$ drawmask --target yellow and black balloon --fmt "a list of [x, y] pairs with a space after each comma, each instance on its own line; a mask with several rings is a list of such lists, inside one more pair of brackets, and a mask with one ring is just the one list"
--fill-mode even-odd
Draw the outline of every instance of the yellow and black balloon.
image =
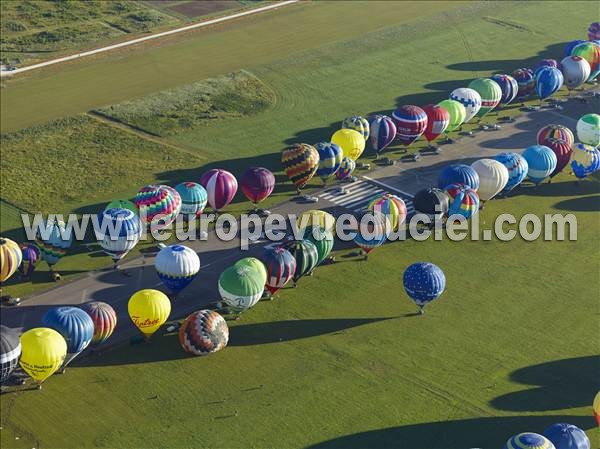
[[287, 176], [295, 185], [299, 192], [310, 180], [314, 176], [319, 164], [319, 155], [316, 149], [311, 145], [303, 143], [293, 145], [282, 152], [281, 160], [285, 172]]
[[22, 253], [20, 248], [17, 243], [7, 238], [0, 237], [0, 283], [4, 282], [10, 278], [15, 273], [22, 261]]

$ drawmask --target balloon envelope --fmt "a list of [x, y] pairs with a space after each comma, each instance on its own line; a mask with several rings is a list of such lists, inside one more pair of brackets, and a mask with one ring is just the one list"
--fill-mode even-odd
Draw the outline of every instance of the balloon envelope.
[[440, 135], [446, 131], [450, 123], [450, 113], [443, 106], [430, 104], [423, 108], [427, 116], [427, 125], [423, 134], [428, 142], [432, 142]]
[[[281, 161], [287, 177], [296, 187], [300, 191], [310, 180], [314, 176], [319, 164], [319, 155], [317, 151], [312, 145], [302, 143], [293, 145], [282, 152]], [[360, 140], [364, 141], [359, 133]]]
[[369, 122], [363, 117], [355, 115], [344, 119], [342, 123], [342, 129], [349, 129], [354, 130], [358, 132], [363, 136], [364, 140], [368, 140], [370, 133], [370, 129]]
[[573, 151], [571, 159], [571, 166], [573, 173], [578, 179], [582, 179], [600, 169], [600, 151], [588, 145], [578, 143], [573, 146]]
[[28, 243], [20, 246], [21, 251], [22, 255], [22, 261], [19, 267], [20, 274], [26, 277], [30, 277], [35, 269], [37, 262], [41, 259], [41, 254], [38, 246], [34, 244]]
[[563, 140], [567, 142], [572, 147], [575, 141], [573, 133], [570, 129], [562, 125], [550, 124], [540, 129], [537, 134], [537, 143], [543, 145], [544, 141], [551, 138], [559, 140]]
[[367, 209], [374, 214], [382, 214], [388, 219], [393, 230], [398, 230], [399, 228], [404, 222], [407, 216], [407, 208], [405, 202], [398, 196], [389, 193], [385, 193], [381, 195], [378, 195], [370, 200]]
[[167, 289], [173, 293], [177, 293], [189, 285], [196, 276], [200, 269], [200, 259], [196, 252], [190, 248], [179, 244], [172, 244], [161, 249], [155, 259], [155, 268], [160, 279]]
[[510, 438], [505, 445], [503, 449], [556, 449], [552, 443], [547, 439], [543, 436], [535, 433], [528, 432], [524, 433], [521, 433]]
[[94, 331], [91, 344], [94, 345], [98, 345], [103, 343], [112, 335], [117, 323], [117, 316], [115, 311], [112, 306], [104, 302], [96, 301], [83, 304], [82, 308], [91, 318], [94, 325]]
[[242, 174], [240, 181], [240, 186], [243, 193], [249, 201], [256, 205], [271, 195], [275, 186], [275, 175], [269, 170], [262, 167], [251, 167]]
[[571, 56], [577, 56], [581, 57], [587, 61], [590, 66], [590, 74], [588, 78], [588, 82], [592, 80], [600, 73], [600, 46], [593, 42], [583, 42], [572, 49]]
[[552, 150], [556, 156], [557, 160], [557, 164], [555, 168], [550, 175], [551, 178], [555, 176], [563, 170], [570, 161], [572, 152], [571, 146], [566, 142], [562, 140], [552, 139], [548, 139], [541, 144], [546, 146]]
[[465, 164], [452, 164], [445, 167], [440, 173], [438, 177], [438, 189], [445, 189], [448, 185], [455, 184], [462, 184], [476, 190], [479, 188], [479, 177], [476, 171], [472, 167]]
[[306, 227], [318, 226], [327, 230], [333, 233], [335, 230], [336, 225], [335, 219], [332, 215], [327, 212], [320, 210], [309, 210], [304, 212], [298, 217], [297, 222], [297, 227], [302, 233]]
[[365, 148], [365, 140], [362, 134], [357, 131], [350, 129], [340, 129], [333, 134], [330, 141], [342, 148], [343, 155], [356, 161], [362, 154]]
[[403, 278], [403, 282], [404, 288], [408, 296], [421, 308], [430, 302], [438, 298], [444, 292], [446, 285], [446, 279], [444, 273], [439, 267], [432, 263], [426, 262], [418, 262], [411, 265], [404, 271]]
[[557, 423], [547, 428], [542, 434], [553, 444], [556, 449], [590, 449], [590, 442], [585, 432], [576, 426], [565, 423]]
[[206, 189], [208, 196], [208, 203], [215, 212], [218, 212], [231, 203], [238, 189], [238, 182], [234, 175], [225, 170], [219, 169], [212, 169], [202, 174], [199, 183]]
[[564, 49], [564, 57], [566, 57], [571, 56], [572, 52], [573, 49], [578, 45], [587, 42], [584, 40], [573, 40], [566, 45]]
[[448, 211], [449, 205], [449, 200], [447, 195], [443, 190], [436, 188], [427, 188], [421, 190], [416, 193], [413, 199], [413, 205], [416, 212], [423, 214], [434, 220], [441, 218]]
[[131, 211], [127, 209], [105, 209], [99, 216], [99, 228], [95, 233], [99, 244], [105, 253], [109, 255], [115, 262], [126, 256], [138, 243], [142, 233], [142, 226], [139, 217]]
[[576, 127], [577, 136], [580, 142], [597, 148], [600, 144], [600, 114], [590, 113], [582, 116], [578, 121]]
[[172, 187], [164, 185], [148, 185], [141, 188], [136, 195], [134, 202], [139, 211], [140, 217], [147, 225], [153, 224], [158, 230], [163, 229], [170, 225], [176, 219], [181, 207], [181, 197]]
[[292, 240], [284, 243], [282, 246], [292, 254], [296, 262], [296, 269], [292, 277], [293, 281], [296, 282], [301, 278], [311, 272], [316, 266], [318, 262], [318, 251], [315, 245], [310, 240]]
[[500, 104], [509, 104], [516, 98], [518, 93], [519, 87], [517, 80], [513, 77], [509, 75], [505, 74], [496, 74], [491, 77], [492, 80], [496, 82], [499, 86], [501, 90], [502, 94], [500, 100]]
[[471, 167], [478, 173], [480, 184], [477, 190], [479, 197], [482, 201], [486, 201], [492, 199], [507, 186], [509, 176], [507, 168], [501, 163], [493, 159], [480, 159], [471, 164]]
[[80, 308], [68, 306], [62, 306], [49, 309], [42, 319], [43, 326], [56, 330], [63, 337], [67, 344], [67, 351], [68, 357], [65, 364], [71, 361], [74, 357], [85, 349], [91, 343], [94, 333], [94, 323], [88, 314]]
[[36, 242], [40, 250], [42, 260], [46, 261], [49, 266], [51, 267], [57, 263], [60, 259], [66, 255], [66, 251], [72, 245], [72, 233], [66, 229], [65, 222], [53, 220], [51, 221], [47, 221], [44, 229], [39, 229], [36, 238]]
[[593, 402], [593, 414], [595, 419], [598, 426], [600, 426], [600, 390], [596, 395]]
[[18, 332], [14, 329], [9, 328], [0, 324], [0, 384], [5, 382], [9, 377], [18, 364], [21, 353], [21, 344]]
[[303, 239], [308, 240], [314, 244], [317, 250], [317, 265], [321, 264], [330, 254], [334, 245], [334, 237], [331, 232], [319, 226], [311, 226], [304, 229]]
[[361, 249], [365, 254], [369, 254], [371, 251], [380, 246], [386, 241], [390, 231], [388, 221], [386, 216], [379, 214], [369, 214], [371, 220], [365, 220], [366, 215], [362, 217], [359, 227], [355, 236], [354, 241]]
[[265, 248], [260, 258], [267, 270], [267, 277], [266, 288], [273, 294], [286, 285], [292, 278], [296, 270], [296, 260], [292, 254], [283, 247], [279, 246], [272, 248]]
[[23, 256], [20, 248], [18, 244], [8, 238], [0, 237], [0, 282], [4, 282], [14, 274], [21, 264]]
[[467, 219], [471, 217], [477, 213], [479, 209], [479, 197], [476, 191], [468, 187], [461, 184], [451, 184], [445, 189], [449, 199], [448, 217], [455, 215], [460, 215]]
[[343, 154], [341, 147], [335, 144], [326, 142], [320, 142], [315, 145], [315, 147], [319, 155], [319, 164], [316, 172], [316, 176], [320, 177], [324, 183], [338, 171], [342, 162]]
[[105, 210], [112, 209], [126, 209], [131, 211], [138, 216], [139, 211], [136, 205], [131, 201], [124, 199], [117, 199], [113, 200], [105, 206]]
[[469, 122], [473, 117], [475, 117], [481, 108], [482, 104], [482, 100], [480, 94], [473, 89], [469, 88], [459, 88], [452, 91], [450, 95], [450, 99], [460, 102], [465, 108], [466, 112], [466, 116], [464, 122], [465, 123]]
[[474, 80], [469, 83], [468, 87], [476, 91], [481, 96], [481, 107], [476, 114], [476, 117], [482, 117], [495, 108], [500, 102], [502, 95], [501, 87], [493, 80], [489, 78], [480, 78]]
[[502, 191], [503, 193], [507, 193], [513, 189], [522, 182], [526, 178], [528, 170], [528, 165], [526, 160], [518, 153], [500, 153], [492, 158], [501, 163], [507, 168], [509, 177], [506, 185]]
[[242, 267], [244, 266], [254, 270], [259, 274], [262, 284], [265, 285], [267, 281], [268, 274], [266, 268], [262, 262], [262, 261], [256, 258], [252, 257], [247, 257], [239, 260], [233, 265], [237, 267]]
[[532, 70], [528, 68], [522, 68], [514, 71], [512, 75], [517, 82], [518, 86], [518, 90], [517, 97], [521, 98], [525, 97], [533, 93], [535, 86], [535, 79], [534, 74]]
[[564, 79], [564, 84], [571, 90], [583, 85], [588, 79], [591, 73], [591, 68], [588, 62], [584, 59], [578, 56], [568, 56], [561, 61], [561, 69]]
[[170, 315], [171, 305], [169, 298], [163, 293], [157, 290], [151, 289], [143, 289], [133, 294], [130, 298], [128, 304], [128, 312], [131, 319], [134, 324], [147, 339], [158, 330], [166, 321]]
[[347, 157], [343, 157], [341, 162], [340, 167], [336, 173], [336, 179], [340, 180], [345, 180], [350, 178], [355, 169], [356, 165], [355, 161]]
[[523, 158], [528, 162], [528, 179], [536, 185], [540, 183], [556, 169], [557, 164], [557, 160], [556, 156], [552, 150], [546, 146], [542, 145], [534, 145], [527, 148], [522, 154]]
[[67, 344], [64, 338], [58, 332], [53, 329], [42, 327], [37, 327], [29, 330], [22, 334], [20, 338], [22, 349], [20, 363], [21, 368], [32, 378], [39, 383], [43, 382], [62, 366], [66, 356], [67, 350]]
[[255, 305], [261, 299], [265, 286], [262, 275], [253, 268], [246, 266], [231, 266], [222, 272], [219, 278], [218, 283], [219, 292], [224, 303], [235, 312], [241, 312], [247, 310]]
[[179, 329], [179, 342], [184, 351], [193, 355], [207, 355], [218, 351], [222, 349], [227, 345], [229, 338], [229, 330], [226, 321], [221, 315], [214, 311], [210, 310], [200, 310], [189, 315]]
[[540, 99], [544, 99], [559, 91], [562, 86], [564, 81], [562, 73], [560, 70], [554, 67], [546, 66], [548, 67], [543, 67], [537, 70], [535, 74], [535, 89], [537, 94]]
[[455, 130], [464, 123], [467, 115], [467, 112], [463, 104], [455, 100], [447, 99], [449, 100], [444, 100], [438, 103], [438, 107], [439, 106], [447, 110], [450, 116], [449, 124], [446, 129], [446, 132], [450, 132]]
[[408, 146], [423, 134], [427, 126], [427, 115], [424, 110], [417, 106], [413, 105], [404, 105], [399, 107], [393, 112], [392, 117], [396, 126], [396, 140], [402, 144]]
[[376, 153], [380, 153], [382, 151], [394, 141], [397, 131], [394, 121], [389, 117], [385, 115], [377, 115], [369, 117], [370, 135], [370, 142]]
[[201, 215], [205, 208], [208, 200], [208, 194], [203, 186], [194, 182], [182, 182], [175, 187], [175, 189], [179, 194], [181, 198], [181, 205], [180, 214], [187, 220], [192, 219]]

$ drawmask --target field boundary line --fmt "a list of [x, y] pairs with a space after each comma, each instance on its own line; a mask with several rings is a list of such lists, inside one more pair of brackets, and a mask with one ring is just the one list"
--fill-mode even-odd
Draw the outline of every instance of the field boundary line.
[[10, 76], [40, 68], [81, 58], [108, 51], [133, 45], [155, 39], [191, 30], [205, 27], [227, 21], [283, 7], [297, 3], [301, 0], [286, 0], [260, 7], [225, 16], [207, 20], [178, 28], [122, 42], [115, 44], [94, 49], [71, 55], [58, 58], [19, 68], [9, 71], [6, 70], [0, 71], [0, 77]]

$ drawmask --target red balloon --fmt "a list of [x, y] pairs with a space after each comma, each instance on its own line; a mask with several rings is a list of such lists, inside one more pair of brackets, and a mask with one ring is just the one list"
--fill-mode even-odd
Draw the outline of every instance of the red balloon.
[[555, 176], [562, 171], [569, 162], [571, 158], [572, 148], [567, 141], [560, 139], [548, 138], [541, 143], [541, 145], [544, 145], [550, 148], [555, 154], [557, 158], [557, 165], [554, 171], [550, 175], [551, 178]]
[[430, 104], [422, 108], [427, 116], [427, 125], [423, 134], [429, 143], [433, 141], [446, 130], [450, 122], [450, 113], [444, 108], [438, 105]]
[[275, 186], [275, 175], [269, 170], [262, 167], [251, 167], [242, 174], [240, 181], [240, 186], [244, 195], [255, 205], [267, 198], [273, 191]]
[[213, 210], [213, 211], [217, 212], [228, 205], [233, 199], [237, 191], [238, 185], [237, 181], [233, 174], [225, 170], [219, 169], [212, 169], [202, 174], [199, 183], [206, 189], [208, 196], [208, 202]]
[[396, 125], [396, 139], [403, 145], [408, 146], [422, 135], [427, 125], [427, 115], [420, 107], [413, 105], [404, 105], [399, 107], [392, 113], [392, 117]]

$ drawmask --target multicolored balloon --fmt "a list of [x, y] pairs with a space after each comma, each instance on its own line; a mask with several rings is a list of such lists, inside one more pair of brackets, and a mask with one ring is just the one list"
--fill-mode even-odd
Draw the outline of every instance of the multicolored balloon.
[[222, 272], [218, 281], [218, 287], [220, 295], [224, 303], [235, 313], [240, 313], [249, 309], [255, 305], [261, 298], [263, 294], [265, 286], [263, 282], [263, 278], [259, 272], [252, 268], [247, 266], [231, 266]]
[[578, 45], [587, 42], [584, 40], [573, 40], [566, 45], [564, 49], [564, 57], [566, 57], [571, 56], [572, 52], [573, 49]]
[[582, 116], [577, 122], [576, 129], [578, 140], [583, 143], [597, 148], [600, 144], [600, 114], [590, 113]]
[[218, 351], [222, 349], [227, 345], [229, 338], [229, 330], [226, 321], [221, 315], [214, 311], [210, 310], [199, 310], [189, 315], [185, 320], [179, 329], [179, 341], [181, 346], [185, 352], [198, 356], [207, 355]]
[[455, 184], [461, 184], [476, 190], [479, 188], [479, 176], [472, 167], [465, 164], [452, 164], [445, 167], [440, 173], [438, 177], [438, 189], [445, 189], [448, 185]]
[[104, 302], [98, 301], [92, 301], [81, 306], [82, 310], [88, 314], [94, 325], [94, 331], [91, 344], [96, 346], [105, 342], [112, 335], [117, 323], [117, 316], [115, 311], [112, 306]]
[[500, 86], [493, 80], [489, 78], [478, 78], [469, 83], [468, 87], [478, 92], [481, 98], [481, 107], [475, 116], [481, 118], [498, 106], [502, 97], [502, 91]]
[[178, 192], [170, 186], [162, 185], [148, 185], [141, 188], [134, 198], [134, 202], [139, 211], [140, 217], [147, 225], [153, 225], [158, 231], [167, 228], [176, 218], [181, 208], [181, 198]]
[[543, 145], [543, 142], [551, 138], [553, 139], [566, 141], [570, 145], [568, 146], [573, 146], [575, 139], [572, 131], [568, 128], [562, 125], [551, 124], [542, 128], [538, 131], [536, 139], [538, 144]]
[[312, 272], [318, 262], [318, 251], [315, 245], [310, 240], [293, 240], [283, 243], [283, 248], [290, 252], [296, 261], [296, 269], [292, 277], [295, 286], [298, 281], [304, 276]]
[[451, 116], [448, 110], [439, 105], [428, 104], [423, 109], [427, 116], [427, 125], [423, 134], [429, 143], [430, 143], [437, 139], [440, 135], [446, 131], [450, 123]]
[[138, 216], [139, 211], [137, 207], [133, 202], [126, 199], [116, 199], [113, 200], [105, 206], [105, 210], [112, 209], [126, 209], [131, 211]]
[[20, 336], [20, 340], [22, 349], [19, 363], [22, 369], [35, 381], [40, 384], [60, 368], [64, 363], [67, 352], [67, 344], [62, 335], [53, 329], [43, 327], [39, 327], [28, 330]]
[[562, 171], [567, 165], [571, 161], [572, 147], [568, 143], [562, 140], [552, 139], [547, 139], [541, 144], [546, 146], [552, 150], [556, 156], [557, 160], [557, 164], [555, 170], [550, 174], [550, 178], [552, 178]]
[[143, 289], [133, 294], [130, 298], [128, 304], [128, 311], [130, 318], [147, 340], [165, 323], [169, 316], [171, 311], [171, 303], [169, 299], [163, 292], [152, 289]]
[[396, 140], [402, 144], [408, 146], [421, 136], [424, 132], [427, 126], [427, 115], [423, 109], [414, 105], [404, 105], [399, 107], [391, 114], [396, 126]]
[[163, 247], [157, 255], [154, 263], [158, 276], [167, 289], [173, 294], [177, 294], [186, 287], [194, 280], [200, 269], [200, 259], [196, 252], [190, 248], [179, 244], [175, 244]]
[[260, 258], [267, 270], [267, 278], [266, 287], [272, 295], [285, 286], [292, 278], [296, 270], [296, 260], [292, 254], [282, 246], [278, 246], [273, 248], [265, 248]]
[[357, 131], [350, 129], [340, 129], [334, 133], [330, 139], [331, 143], [338, 145], [343, 150], [343, 155], [356, 161], [362, 154], [365, 148], [365, 140], [362, 134]]
[[371, 251], [382, 245], [386, 241], [390, 231], [390, 225], [386, 216], [379, 214], [368, 214], [368, 220], [365, 219], [366, 215], [361, 220], [354, 238], [354, 242], [363, 252], [366, 259]]
[[339, 168], [335, 175], [338, 180], [342, 181], [350, 178], [356, 167], [355, 161], [347, 157], [343, 157]]
[[519, 86], [517, 80], [513, 77], [509, 75], [505, 74], [496, 74], [490, 78], [497, 83], [501, 89], [502, 95], [500, 99], [500, 104], [505, 105], [510, 103], [516, 98], [518, 94]]
[[139, 217], [131, 211], [127, 209], [106, 209], [99, 216], [99, 227], [94, 231], [99, 244], [105, 253], [109, 255], [115, 264], [124, 257], [136, 246], [140, 239], [142, 232], [142, 227]]
[[94, 332], [94, 323], [88, 314], [80, 308], [68, 306], [62, 306], [49, 309], [42, 319], [42, 326], [53, 329], [62, 335], [67, 344], [67, 355], [65, 359], [64, 366], [66, 366], [91, 343]]
[[397, 133], [396, 125], [392, 119], [386, 115], [376, 115], [369, 117], [370, 135], [370, 143], [374, 150], [378, 154], [381, 152], [393, 142]]
[[9, 328], [3, 325], [0, 325], [0, 384], [1, 384], [8, 380], [11, 374], [19, 363], [19, 358], [21, 354], [21, 344], [18, 332], [14, 329]]
[[254, 270], [259, 274], [262, 284], [265, 285], [267, 281], [268, 274], [265, 266], [262, 261], [256, 258], [252, 257], [247, 257], [239, 260], [234, 264], [234, 267], [248, 267], [253, 270]]
[[600, 169], [600, 151], [588, 145], [578, 143], [572, 146], [573, 150], [571, 161], [571, 167], [575, 176], [579, 179], [583, 179]]
[[317, 266], [321, 264], [330, 254], [334, 245], [334, 237], [331, 231], [325, 229], [319, 226], [311, 226], [304, 229], [303, 239], [312, 242], [315, 246], [317, 250]]
[[565, 423], [557, 423], [544, 430], [543, 435], [553, 444], [556, 449], [590, 449], [590, 442], [585, 432], [576, 426]]
[[464, 122], [465, 123], [469, 122], [473, 117], [475, 117], [481, 108], [482, 104], [482, 100], [480, 94], [472, 88], [459, 88], [452, 91], [450, 95], [450, 99], [460, 102], [465, 108], [466, 112], [466, 116]]
[[590, 75], [587, 81], [590, 81], [597, 77], [600, 72], [600, 46], [593, 42], [583, 42], [572, 49], [571, 56], [578, 56], [586, 60], [590, 66]]
[[416, 212], [428, 216], [430, 219], [435, 220], [441, 219], [444, 214], [446, 214], [449, 208], [449, 199], [445, 191], [437, 188], [425, 188], [416, 193], [413, 199], [413, 205]]
[[477, 192], [481, 201], [486, 201], [490, 200], [503, 190], [507, 185], [509, 176], [507, 168], [501, 163], [493, 159], [482, 158], [472, 163], [471, 166], [478, 174], [480, 183]]
[[381, 214], [386, 217], [394, 231], [398, 230], [399, 228], [404, 222], [407, 216], [407, 208], [405, 202], [400, 197], [386, 192], [386, 193], [376, 196], [370, 200], [367, 209], [374, 214]]
[[514, 71], [512, 75], [517, 82], [518, 86], [518, 90], [517, 97], [522, 98], [529, 96], [534, 91], [535, 85], [535, 79], [534, 74], [532, 70], [528, 68], [522, 68]]
[[561, 61], [561, 69], [564, 79], [564, 83], [569, 90], [572, 90], [581, 86], [587, 81], [591, 73], [591, 68], [588, 62], [584, 59], [578, 56], [568, 56]]
[[479, 208], [479, 197], [476, 191], [468, 187], [461, 184], [451, 184], [445, 189], [449, 199], [448, 217], [455, 215], [462, 215], [466, 220], [470, 218], [478, 212]]
[[212, 169], [202, 174], [199, 183], [206, 189], [208, 196], [208, 203], [216, 214], [217, 213], [231, 203], [237, 192], [238, 186], [238, 182], [234, 175], [227, 171], [222, 169]]
[[523, 182], [527, 175], [529, 167], [527, 162], [520, 154], [511, 152], [507, 152], [503, 153], [500, 153], [492, 158], [503, 164], [507, 168], [509, 176], [508, 181], [502, 192], [502, 193], [506, 194], [515, 188], [515, 187]]
[[596, 395], [594, 399], [592, 407], [593, 409], [593, 414], [595, 419], [598, 426], [600, 426], [600, 390]]
[[23, 257], [22, 252], [18, 244], [7, 238], [0, 237], [0, 283], [4, 282], [12, 276], [17, 270], [21, 264]]
[[338, 172], [343, 158], [343, 150], [336, 144], [325, 142], [318, 142], [315, 146], [319, 156], [319, 164], [316, 172], [316, 176], [320, 177], [325, 185], [330, 178]]
[[446, 279], [442, 270], [435, 264], [428, 262], [418, 262], [411, 265], [404, 271], [403, 278], [403, 282], [404, 288], [407, 294], [415, 303], [419, 308], [420, 313], [423, 313], [424, 306], [433, 301], [439, 298], [444, 291], [446, 286]]
[[467, 114], [466, 108], [463, 105], [463, 104], [455, 100], [447, 99], [449, 100], [444, 100], [438, 103], [438, 107], [439, 106], [448, 111], [450, 115], [450, 120], [448, 125], [446, 129], [446, 133], [451, 132], [455, 130], [461, 126], [465, 121]]
[[42, 260], [46, 261], [51, 270], [60, 259], [66, 255], [67, 249], [72, 245], [72, 234], [70, 230], [68, 232], [64, 222], [56, 220], [46, 221], [44, 229], [38, 229], [36, 236], [36, 243], [40, 251]]
[[20, 246], [22, 254], [22, 261], [19, 267], [19, 271], [21, 275], [26, 278], [30, 278], [34, 271], [37, 263], [41, 259], [41, 254], [38, 246], [33, 244], [28, 243]]
[[202, 185], [194, 182], [182, 182], [175, 187], [175, 189], [179, 194], [181, 198], [181, 206], [180, 213], [186, 221], [199, 217], [203, 212], [206, 206], [208, 199], [208, 193]]
[[[293, 182], [296, 187], [298, 192], [307, 184], [314, 175], [319, 166], [319, 155], [317, 151], [312, 145], [302, 143], [293, 145], [282, 152], [281, 159], [284, 171], [289, 179]], [[359, 135], [364, 145], [364, 139]]]
[[325, 211], [319, 210], [307, 210], [300, 215], [297, 220], [297, 226], [300, 231], [303, 232], [305, 228], [309, 227], [316, 226], [323, 228], [333, 233], [335, 232], [336, 224], [334, 216]]
[[263, 167], [251, 167], [242, 174], [240, 181], [240, 186], [243, 193], [249, 201], [253, 203], [255, 207], [261, 202], [271, 195], [275, 187], [276, 180], [274, 174], [269, 170]]
[[535, 89], [538, 96], [542, 100], [549, 97], [558, 91], [559, 91], [563, 84], [564, 80], [562, 73], [558, 68], [548, 66], [539, 68], [535, 73]]
[[592, 41], [595, 40], [600, 40], [600, 22], [595, 22], [591, 23], [588, 29], [588, 40]]
[[556, 449], [552, 443], [547, 439], [543, 436], [535, 433], [527, 432], [518, 434], [510, 438], [505, 445], [503, 449]]
[[344, 119], [342, 123], [342, 129], [349, 129], [354, 130], [358, 132], [363, 136], [365, 141], [369, 138], [370, 133], [370, 129], [369, 122], [363, 117], [355, 115]]
[[558, 160], [555, 154], [551, 149], [544, 145], [534, 145], [525, 149], [522, 155], [528, 164], [528, 174], [527, 176], [530, 181], [537, 185], [546, 179], [556, 168]]

